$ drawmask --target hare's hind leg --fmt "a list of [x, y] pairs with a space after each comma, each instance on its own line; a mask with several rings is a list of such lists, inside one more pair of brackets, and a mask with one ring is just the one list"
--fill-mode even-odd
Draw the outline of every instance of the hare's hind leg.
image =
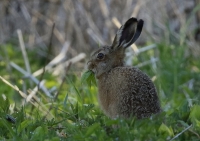
[[121, 98], [120, 102], [118, 106], [119, 110], [119, 115], [122, 117], [127, 118], [135, 116], [137, 116], [136, 112], [137, 110], [138, 101], [136, 101], [136, 99], [133, 94], [127, 93], [127, 94], [125, 93]]

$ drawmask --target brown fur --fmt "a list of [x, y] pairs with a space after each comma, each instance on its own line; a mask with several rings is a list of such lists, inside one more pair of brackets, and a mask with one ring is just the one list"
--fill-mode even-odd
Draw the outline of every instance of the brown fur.
[[[130, 42], [125, 40], [121, 42], [118, 40], [123, 39], [122, 34], [126, 35], [130, 40], [135, 33], [135, 26], [137, 26], [137, 23], [135, 23], [135, 19], [131, 21], [131, 19], [125, 23], [129, 23], [121, 27], [116, 35], [115, 39], [112, 46], [105, 46], [99, 49], [92, 54], [90, 59], [88, 63], [88, 68], [94, 72], [96, 77], [98, 81], [98, 90], [99, 92], [98, 97], [99, 103], [101, 107], [105, 114], [111, 118], [122, 117], [128, 118], [132, 116], [135, 116], [140, 119], [141, 118], [149, 117], [153, 114], [161, 112], [160, 105], [155, 86], [149, 77], [138, 69], [133, 67], [124, 66], [123, 60], [125, 55], [126, 42]], [[99, 53], [103, 54], [104, 56], [101, 60], [97, 57]], [[127, 30], [130, 36], [127, 35], [126, 34]], [[131, 22], [134, 22], [132, 27]], [[134, 29], [133, 31], [130, 30]]]

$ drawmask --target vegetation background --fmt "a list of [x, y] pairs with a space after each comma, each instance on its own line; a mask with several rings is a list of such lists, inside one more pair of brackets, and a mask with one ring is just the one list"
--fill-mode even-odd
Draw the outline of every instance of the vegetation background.
[[[140, 140], [200, 140], [200, 45], [200, 0], [126, 0], [122, 1], [118, 0], [48, 0], [0, 0], [0, 103], [0, 140], [56, 140]], [[162, 106], [163, 112], [148, 119], [138, 120], [134, 118], [130, 119], [110, 119], [105, 116], [99, 108], [96, 96], [97, 89], [94, 83], [88, 85], [86, 78], [88, 76], [83, 75], [86, 70], [86, 64], [90, 53], [101, 45], [110, 44], [118, 28], [130, 17], [136, 17], [145, 21], [144, 29], [136, 45], [131, 46], [127, 52], [126, 64], [138, 67], [150, 76], [156, 85]]]

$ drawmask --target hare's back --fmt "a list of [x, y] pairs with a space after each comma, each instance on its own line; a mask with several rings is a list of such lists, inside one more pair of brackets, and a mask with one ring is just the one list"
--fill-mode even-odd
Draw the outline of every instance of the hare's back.
[[131, 94], [138, 95], [150, 93], [153, 94], [155, 93], [155, 95], [157, 94], [155, 88], [154, 84], [153, 83], [149, 77], [148, 75], [147, 75], [137, 68], [133, 67], [117, 67], [113, 69], [112, 69], [108, 78], [112, 81], [112, 84], [115, 85], [116, 89], [121, 89], [132, 92], [131, 93]]
[[[160, 105], [158, 97], [155, 86], [154, 85], [150, 78], [144, 73], [138, 69], [134, 67], [116, 67], [116, 68], [112, 70], [113, 85], [115, 86], [115, 89], [118, 94], [118, 95], [122, 95], [120, 97], [121, 101], [119, 107], [121, 110], [119, 111], [124, 111], [123, 115], [129, 117], [131, 113], [135, 113], [138, 118], [147, 117], [151, 115], [152, 113], [156, 113], [160, 112]], [[134, 110], [138, 109], [137, 110], [137, 111]], [[127, 111], [125, 110], [128, 109]]]
[[137, 83], [147, 83], [152, 82], [150, 78], [147, 75], [137, 68], [133, 67], [129, 67], [126, 66], [122, 67], [117, 67], [111, 70], [110, 75], [111, 78], [112, 76], [112, 79], [120, 80], [124, 80], [127, 81], [122, 83], [127, 83], [125, 84], [130, 83], [130, 85], [132, 81], [132, 83], [134, 82], [137, 86]]

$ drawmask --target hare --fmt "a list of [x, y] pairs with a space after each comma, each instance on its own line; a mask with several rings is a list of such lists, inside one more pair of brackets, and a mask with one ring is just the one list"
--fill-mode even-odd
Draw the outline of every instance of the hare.
[[143, 20], [140, 19], [139, 21], [135, 18], [130, 18], [117, 32], [112, 45], [108, 46], [106, 45], [100, 48], [91, 54], [90, 60], [88, 62], [88, 69], [92, 71], [98, 81], [98, 98], [100, 106], [103, 111], [108, 117], [113, 118], [121, 117], [125, 118], [129, 118], [133, 116], [139, 119], [149, 117], [153, 114], [159, 113], [161, 110], [158, 96], [154, 85], [150, 78], [144, 73], [138, 69], [134, 67], [129, 67], [124, 65], [125, 49], [135, 42], [138, 38], [142, 30], [143, 24]]

